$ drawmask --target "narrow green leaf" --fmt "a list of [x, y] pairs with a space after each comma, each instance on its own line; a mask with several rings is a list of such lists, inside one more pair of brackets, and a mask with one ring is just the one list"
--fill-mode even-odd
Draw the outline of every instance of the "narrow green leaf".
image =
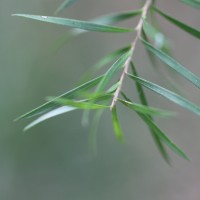
[[[107, 15], [103, 15], [93, 19], [89, 20], [89, 22], [97, 24], [110, 25], [114, 24], [115, 23], [123, 21], [128, 19], [139, 15], [140, 13], [141, 15], [141, 10], [136, 10], [134, 11], [126, 11], [115, 13], [114, 13]], [[76, 36], [87, 32], [87, 30], [75, 29], [71, 30], [70, 29], [69, 35], [72, 36]]]
[[150, 128], [151, 126], [151, 129], [155, 131], [153, 132], [157, 134], [157, 135], [172, 151], [183, 158], [187, 160], [189, 160], [188, 156], [175, 144], [174, 143], [174, 142], [170, 140], [158, 126], [153, 122], [151, 118], [150, 118], [146, 115], [139, 115], [145, 122]]
[[[121, 22], [132, 17], [139, 15], [141, 12], [141, 10], [137, 10], [133, 11], [123, 11], [118, 13], [114, 13], [107, 15], [100, 16], [96, 18], [89, 20], [90, 22], [95, 23], [107, 25], [111, 25], [118, 22]], [[78, 29], [70, 29], [70, 30], [52, 43], [47, 49], [51, 50], [50, 51], [46, 56], [52, 57], [50, 56], [52, 55], [60, 49], [73, 37], [78, 36], [82, 34], [86, 33], [89, 31]], [[43, 60], [43, 57], [42, 58]]]
[[68, 112], [72, 111], [77, 109], [77, 108], [69, 106], [63, 106], [52, 110], [41, 116], [32, 122], [24, 128], [24, 132], [25, 131], [44, 121], [51, 118], [65, 113]]
[[134, 76], [130, 74], [127, 75], [132, 79], [135, 80], [142, 85], [147, 88], [159, 94], [160, 95], [184, 108], [189, 110], [197, 115], [199, 115], [200, 117], [200, 107], [194, 104], [188, 100], [177, 94], [160, 86], [156, 84], [138, 77]]
[[200, 1], [198, 0], [182, 0], [180, 1], [195, 8], [200, 8]]
[[154, 8], [154, 10], [166, 19], [181, 29], [195, 37], [199, 39], [200, 39], [200, 31], [194, 28], [189, 26], [186, 24], [182, 22], [177, 20], [178, 19], [173, 18], [170, 16], [164, 13], [160, 10], [156, 8]]
[[59, 98], [59, 99], [54, 100], [54, 102], [60, 105], [66, 106], [70, 106], [80, 109], [96, 109], [109, 108], [109, 106], [97, 104], [91, 103], [92, 102], [77, 101], [63, 98]]
[[[167, 150], [166, 150], [164, 145], [163, 144], [163, 143], [151, 127], [147, 124], [147, 125], [149, 128], [150, 132], [157, 147], [160, 153], [163, 158], [169, 165], [171, 164], [169, 154], [168, 156]], [[145, 94], [141, 85], [135, 81], [139, 96], [141, 103], [144, 103], [142, 104], [148, 106], [148, 104], [147, 100], [145, 96]], [[137, 72], [133, 64], [134, 63], [131, 63], [132, 71], [133, 69], [133, 74], [137, 76]], [[131, 102], [131, 101], [122, 91], [122, 96], [123, 96], [125, 100]], [[149, 114], [149, 118], [153, 121], [152, 115], [151, 117]], [[137, 114], [142, 116], [144, 114], [136, 112], [138, 113]]]
[[109, 25], [122, 21], [126, 20], [139, 15], [141, 14], [142, 10], [134, 10], [132, 11], [126, 11], [115, 13], [110, 14], [108, 15], [104, 15], [93, 19], [90, 21], [97, 23]]
[[121, 48], [117, 50], [112, 53], [107, 55], [97, 62], [93, 67], [94, 70], [98, 70], [101, 69], [101, 68], [114, 60], [118, 57], [125, 53], [129, 50], [130, 50], [131, 46], [126, 46], [128, 47]]
[[64, 10], [64, 9], [68, 7], [76, 2], [76, 0], [65, 0], [57, 9], [55, 12], [55, 14], [57, 14]]
[[87, 21], [83, 21], [74, 19], [64, 18], [55, 17], [47, 16], [32, 15], [26, 14], [15, 14], [12, 16], [16, 16], [28, 18], [45, 22], [47, 22], [62, 25], [85, 30], [89, 31], [106, 32], [114, 32], [118, 33], [123, 32], [129, 32], [133, 30], [131, 29], [127, 29], [120, 27], [110, 26], [96, 23]]
[[106, 66], [107, 66], [108, 63], [113, 62], [120, 56], [125, 53], [129, 50], [130, 50], [131, 46], [126, 46], [128, 47], [124, 47], [117, 50], [107, 55], [98, 61], [95, 65], [91, 67], [90, 71], [85, 74], [82, 79], [83, 81], [88, 79], [88, 78], [92, 76], [99, 70]]
[[117, 71], [121, 68], [123, 68], [126, 61], [130, 56], [131, 55], [131, 51], [129, 49], [129, 51], [123, 54], [110, 68], [105, 74], [105, 75], [100, 82], [96, 90], [96, 93], [102, 92], [106, 86], [112, 78]]
[[184, 77], [192, 83], [197, 87], [200, 88], [200, 78], [183, 66], [174, 59], [173, 58], [169, 56], [165, 53], [158, 49], [154, 47], [149, 43], [143, 40], [142, 41], [148, 50], [150, 51], [162, 61], [174, 70]]
[[111, 86], [107, 91], [107, 93], [113, 94], [116, 90], [118, 87], [120, 83], [119, 80], [118, 82]]
[[[139, 96], [140, 102], [144, 105], [148, 106], [148, 102], [145, 94], [141, 84], [139, 84], [136, 80], [135, 82], [136, 88]], [[130, 63], [130, 64], [132, 71], [132, 72], [134, 76], [138, 76], [138, 74], [135, 67], [133, 62]]]
[[143, 22], [143, 27], [144, 31], [148, 37], [152, 39], [154, 41], [154, 45], [159, 49], [168, 48], [168, 41], [167, 41], [165, 36], [154, 27], [145, 20]]
[[97, 154], [97, 135], [98, 127], [104, 111], [104, 109], [100, 109], [98, 110], [97, 110], [93, 118], [92, 117], [91, 129], [90, 127], [89, 138], [89, 144], [91, 148], [95, 155]]
[[116, 106], [114, 106], [112, 110], [112, 115], [113, 125], [116, 136], [119, 140], [123, 142], [124, 141], [123, 136], [123, 135], [119, 122], [117, 114]]
[[[106, 101], [112, 98], [113, 98], [113, 94], [118, 86], [119, 84], [119, 82], [117, 82], [108, 89], [105, 94], [96, 95], [98, 94], [96, 93], [92, 95], [94, 96], [91, 96], [91, 98], [87, 100], [87, 101], [92, 103], [102, 101]], [[82, 120], [82, 122], [81, 122], [84, 127], [85, 125], [85, 127], [89, 125], [89, 119], [90, 109], [86, 110], [84, 110]]]
[[[149, 128], [150, 132], [157, 147], [161, 155], [166, 162], [170, 165], [170, 158], [166, 149], [164, 145], [163, 144], [163, 143], [151, 127], [147, 125]], [[143, 105], [148, 106], [148, 102], [144, 91], [142, 86], [143, 85], [139, 84], [136, 80], [135, 83], [139, 97], [140, 101]], [[136, 68], [133, 62], [129, 63], [131, 64], [130, 67], [131, 65], [132, 72], [134, 76], [138, 76], [138, 74], [136, 70]], [[154, 120], [153, 118], [150, 114], [149, 117], [153, 122]], [[142, 115], [141, 112], [140, 115]]]
[[79, 86], [63, 94], [40, 106], [22, 115], [15, 120], [17, 120], [34, 116], [40, 114], [45, 113], [43, 112], [48, 112], [58, 107], [57, 103], [56, 105], [54, 101], [55, 100], [61, 98], [66, 98], [70, 99], [75, 97], [79, 95], [81, 93], [87, 90], [92, 88], [98, 84], [100, 82], [104, 75], [102, 75]]
[[173, 112], [168, 111], [164, 110], [163, 110], [156, 108], [151, 107], [140, 104], [129, 102], [131, 101], [127, 101], [120, 99], [117, 100], [119, 101], [127, 107], [137, 112], [148, 115], [166, 116], [171, 116], [176, 114]]

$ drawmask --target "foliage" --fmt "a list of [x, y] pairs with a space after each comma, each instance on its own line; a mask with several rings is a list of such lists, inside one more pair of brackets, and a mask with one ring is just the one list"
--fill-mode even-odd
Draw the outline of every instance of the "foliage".
[[[132, 43], [128, 46], [117, 50], [101, 59], [91, 70], [92, 74], [109, 63], [113, 63], [109, 69], [102, 75], [90, 80], [75, 88], [57, 97], [51, 97], [48, 102], [17, 118], [17, 120], [31, 117], [40, 116], [34, 121], [24, 128], [26, 130], [49, 118], [78, 109], [84, 110], [84, 120], [87, 121], [89, 110], [97, 109], [102, 111], [106, 109], [110, 109], [112, 114], [113, 125], [116, 136], [120, 141], [124, 141], [117, 110], [118, 103], [122, 104], [137, 114], [142, 119], [149, 129], [156, 144], [161, 154], [167, 163], [171, 163], [166, 148], [167, 146], [175, 153], [184, 158], [188, 159], [187, 155], [175, 144], [169, 138], [158, 126], [153, 119], [154, 116], [169, 116], [174, 115], [174, 113], [149, 106], [143, 87], [144, 87], [162, 96], [168, 100], [192, 112], [197, 115], [200, 115], [200, 107], [178, 94], [140, 77], [137, 72], [133, 58], [136, 48], [137, 43], [141, 42], [144, 46], [154, 65], [155, 59], [159, 59], [171, 69], [183, 77], [197, 87], [200, 88], [200, 78], [169, 55], [170, 50], [168, 46], [168, 41], [165, 35], [155, 27], [151, 19], [155, 17], [155, 13], [159, 14], [163, 18], [194, 37], [200, 40], [200, 31], [166, 14], [157, 7], [155, 0], [146, 0], [142, 8], [138, 10], [134, 10], [110, 14], [87, 21], [49, 16], [44, 16], [24, 14], [14, 14], [17, 16], [56, 24], [75, 28], [70, 31], [71, 36], [76, 36], [91, 31], [115, 33], [122, 33], [131, 32], [135, 33]], [[122, 88], [126, 77], [132, 79], [135, 83], [140, 103], [137, 103], [129, 98]], [[115, 26], [112, 24], [132, 18], [140, 16], [135, 28], [127, 28]], [[54, 12], [58, 14], [66, 8], [74, 3], [76, 0], [67, 0]], [[196, 8], [200, 8], [200, 1], [196, 0], [181, 0], [181, 2]], [[109, 85], [119, 70], [121, 75], [114, 85]], [[97, 112], [97, 116], [95, 120], [102, 116], [102, 112]]]

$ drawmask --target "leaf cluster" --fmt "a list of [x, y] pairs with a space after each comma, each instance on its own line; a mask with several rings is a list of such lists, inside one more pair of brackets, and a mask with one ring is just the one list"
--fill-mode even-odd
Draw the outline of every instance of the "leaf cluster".
[[[166, 162], [170, 163], [170, 159], [166, 147], [170, 148], [173, 152], [186, 159], [188, 159], [187, 155], [163, 132], [155, 122], [154, 117], [167, 116], [173, 116], [174, 112], [163, 110], [149, 106], [147, 98], [143, 88], [145, 88], [182, 107], [192, 112], [197, 115], [200, 115], [200, 107], [179, 94], [169, 90], [157, 84], [147, 80], [139, 76], [136, 67], [135, 59], [132, 58], [136, 49], [136, 43], [141, 42], [144, 46], [154, 65], [157, 58], [176, 73], [183, 77], [196, 87], [200, 89], [200, 78], [170, 55], [170, 50], [168, 44], [168, 39], [150, 19], [155, 17], [154, 14], [156, 13], [183, 31], [200, 40], [200, 31], [169, 15], [159, 9], [156, 5], [156, 1], [146, 0], [144, 5], [141, 9], [133, 10], [110, 14], [86, 21], [74, 19], [55, 17], [57, 16], [44, 16], [25, 14], [14, 14], [17, 16], [65, 26], [72, 28], [71, 33], [72, 36], [77, 36], [89, 31], [106, 32], [114, 34], [118, 33], [135, 32], [136, 36], [130, 45], [120, 48], [104, 57], [93, 66], [89, 74], [93, 76], [100, 69], [110, 64], [110, 68], [102, 75], [91, 79], [57, 97], [52, 97], [44, 104], [19, 117], [16, 120], [38, 116], [38, 118], [24, 128], [27, 130], [36, 125], [50, 118], [75, 110], [84, 110], [86, 119], [90, 110], [101, 110], [101, 114], [97, 111], [97, 116], [101, 116], [104, 110], [111, 109], [114, 131], [116, 136], [120, 141], [124, 141], [123, 134], [118, 116], [117, 108], [119, 102], [128, 109], [136, 113], [147, 126], [161, 154]], [[133, 81], [136, 87], [136, 92], [138, 95], [140, 102], [136, 102], [127, 95], [123, 90], [123, 85], [125, 77]], [[127, 28], [116, 26], [114, 24], [134, 17], [138, 17], [139, 21], [135, 28]], [[58, 8], [55, 13], [56, 15], [75, 2], [75, 0], [66, 0]], [[181, 2], [196, 8], [200, 8], [200, 1], [196, 0], [181, 0]], [[121, 76], [117, 79], [113, 85], [110, 85], [111, 80], [115, 79], [117, 72], [121, 72]]]

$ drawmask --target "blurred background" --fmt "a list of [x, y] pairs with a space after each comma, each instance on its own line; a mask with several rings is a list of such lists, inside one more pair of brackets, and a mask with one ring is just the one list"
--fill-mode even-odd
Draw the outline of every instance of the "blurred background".
[[[164, 200], [172, 199], [181, 200], [199, 200], [200, 196], [200, 145], [199, 122], [200, 118], [154, 94], [147, 92], [149, 100], [151, 105], [172, 110], [179, 112], [178, 117], [158, 119], [158, 124], [189, 156], [191, 161], [187, 162], [169, 151], [173, 161], [172, 167], [168, 166], [161, 157], [146, 127], [140, 119], [124, 107], [120, 107], [120, 117], [125, 139], [125, 144], [121, 144], [115, 137], [113, 132], [110, 113], [106, 112], [101, 122], [97, 135], [97, 151], [95, 155], [89, 145], [89, 127], [82, 127], [81, 122], [82, 113], [78, 111], [72, 112], [47, 121], [26, 132], [22, 132], [24, 127], [31, 120], [24, 120], [14, 123], [13, 120], [20, 115], [42, 104], [46, 96], [56, 96], [74, 87], [79, 81], [84, 73], [99, 59], [108, 53], [129, 44], [133, 37], [133, 34], [119, 34], [87, 33], [73, 39], [58, 49], [60, 39], [67, 34], [68, 28], [51, 24], [48, 24], [10, 16], [15, 13], [24, 13], [44, 15], [52, 15], [63, 0], [36, 0], [32, 1], [12, 0], [0, 0], [0, 22], [1, 26], [0, 37], [0, 60], [1, 64], [0, 83], [1, 92], [0, 107], [1, 130], [0, 139], [0, 200], [52, 200], [57, 199], [62, 200], [66, 199], [77, 200], [109, 200], [113, 199]], [[159, 17], [158, 21], [164, 33], [169, 37], [173, 52], [178, 61], [195, 73], [200, 75], [199, 62], [200, 46], [198, 40], [183, 32]], [[59, 16], [80, 19], [89, 19], [107, 13], [140, 8], [141, 2], [126, 0], [121, 1], [107, 0], [96, 1], [92, 0], [81, 0], [60, 14]], [[159, 0], [158, 5], [162, 10], [196, 28], [200, 28], [200, 15], [199, 11], [182, 4], [177, 0]], [[138, 44], [137, 50], [134, 56], [136, 65], [141, 76], [167, 87], [166, 82], [161, 75], [154, 70], [146, 56], [142, 45]], [[161, 71], [165, 71], [172, 79], [177, 80], [183, 94], [191, 100], [200, 105], [200, 95], [199, 91], [177, 75], [167, 72], [165, 66], [160, 65]], [[122, 26], [134, 26], [137, 22], [137, 18], [120, 24]], [[127, 85], [129, 93], [133, 92], [132, 84], [127, 81]]]

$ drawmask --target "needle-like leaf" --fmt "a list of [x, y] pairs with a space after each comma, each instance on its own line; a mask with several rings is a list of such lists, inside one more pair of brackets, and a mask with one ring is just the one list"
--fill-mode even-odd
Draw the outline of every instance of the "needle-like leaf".
[[139, 115], [145, 122], [150, 128], [151, 126], [151, 129], [155, 131], [153, 132], [157, 134], [157, 135], [172, 151], [183, 158], [187, 160], [189, 160], [188, 156], [175, 144], [174, 143], [174, 142], [170, 140], [158, 126], [153, 122], [151, 118], [146, 115]]
[[156, 84], [141, 78], [134, 76], [130, 74], [127, 75], [132, 79], [135, 80], [142, 85], [147, 88], [159, 94], [160, 95], [184, 108], [189, 110], [197, 115], [199, 115], [200, 117], [200, 107], [194, 104], [188, 100], [181, 96], [175, 93], [160, 86]]
[[141, 14], [141, 10], [134, 10], [132, 11], [125, 11], [117, 13], [114, 13], [106, 15], [101, 16], [91, 20], [91, 22], [93, 22], [103, 24], [109, 25], [122, 21], [126, 20], [130, 18], [135, 17]]
[[129, 50], [130, 50], [131, 46], [126, 46], [128, 47], [124, 47], [117, 50], [112, 53], [109, 54], [104, 57], [97, 62], [93, 67], [94, 71], [95, 70], [101, 69], [104, 66], [116, 59], [118, 57], [125, 53]]
[[143, 40], [142, 41], [144, 45], [145, 45], [147, 49], [160, 59], [162, 61], [174, 70], [184, 77], [192, 83], [197, 87], [200, 88], [200, 78], [196, 75], [183, 66], [174, 59], [162, 51], [154, 47], [149, 43]]
[[200, 8], [200, 1], [198, 0], [182, 0], [180, 1], [195, 8]]
[[157, 108], [152, 107], [143, 105], [141, 104], [133, 103], [129, 101], [121, 100], [123, 99], [118, 99], [118, 101], [125, 105], [127, 107], [137, 112], [148, 115], [164, 116], [171, 116], [176, 114], [173, 112], [168, 111], [159, 109]]
[[109, 108], [109, 106], [97, 104], [89, 102], [81, 101], [77, 101], [63, 98], [59, 98], [59, 99], [54, 100], [54, 102], [60, 105], [65, 106], [70, 106], [74, 107], [78, 109], [96, 109]]
[[[115, 23], [124, 21], [128, 19], [139, 15], [140, 13], [141, 15], [141, 10], [132, 10], [130, 11], [124, 11], [116, 13], [109, 14], [107, 15], [103, 15], [93, 19], [89, 20], [90, 22], [95, 23], [107, 25], [111, 25]], [[49, 53], [47, 53], [47, 56], [51, 57], [51, 56], [65, 45], [67, 41], [73, 37], [78, 36], [82, 34], [86, 33], [89, 31], [78, 29], [70, 29], [69, 31], [60, 37], [51, 44], [47, 49], [49, 49]]]
[[[158, 137], [156, 133], [154, 133], [154, 131], [147, 123], [147, 125], [149, 128], [150, 132], [157, 147], [161, 155], [166, 162], [170, 165], [170, 158], [166, 149], [164, 145], [163, 144], [162, 140]], [[140, 101], [142, 104], [148, 106], [148, 103], [143, 89], [141, 84], [139, 84], [136, 80], [135, 82], [138, 93]], [[133, 75], [137, 76], [138, 75], [134, 65], [131, 61], [131, 66], [133, 73]], [[122, 91], [122, 96], [123, 96], [125, 100], [131, 102], [131, 101]], [[153, 121], [153, 119], [151, 115], [148, 115], [151, 120]], [[137, 112], [137, 114], [142, 116], [144, 114]]]
[[120, 126], [117, 114], [116, 106], [114, 106], [112, 110], [112, 115], [113, 125], [116, 136], [119, 140], [123, 142], [124, 141], [123, 136], [122, 129], [121, 131], [121, 126]]
[[186, 32], [199, 39], [200, 39], [200, 31], [192, 27], [191, 27], [184, 23], [166, 14], [160, 10], [154, 7], [154, 10], [158, 13], [163, 17], [178, 27]]
[[[170, 159], [170, 157], [162, 141], [157, 135], [153, 129], [147, 124], [148, 127], [154, 141], [160, 153], [163, 158], [169, 165], [171, 164]], [[139, 84], [136, 80], [135, 83], [139, 98], [141, 103], [144, 105], [148, 106], [148, 102], [144, 91], [142, 86], [143, 85]], [[131, 62], [131, 65], [132, 73], [134, 76], [138, 76], [138, 74], [136, 70], [136, 68], [133, 62]], [[149, 118], [153, 121], [154, 121], [153, 117], [150, 115], [148, 115]], [[141, 116], [144, 114], [140, 113], [136, 113]]]
[[107, 55], [98, 61], [95, 65], [91, 67], [90, 71], [88, 72], [84, 75], [83, 76], [83, 80], [88, 79], [88, 77], [90, 77], [96, 72], [102, 68], [106, 66], [107, 66], [108, 63], [113, 62], [123, 54], [127, 52], [129, 49], [130, 51], [131, 46], [126, 46], [128, 47], [124, 47], [117, 50]]
[[42, 122], [46, 120], [54, 117], [65, 113], [68, 112], [72, 111], [77, 109], [77, 108], [69, 106], [64, 106], [60, 107], [50, 111], [43, 115], [38, 118], [25, 127], [24, 130], [25, 131], [33, 127]]
[[64, 10], [66, 8], [75, 3], [77, 0], [66, 0], [56, 9], [55, 14], [57, 14]]
[[66, 98], [70, 99], [75, 97], [87, 90], [92, 88], [98, 84], [100, 82], [104, 75], [102, 75], [79, 86], [57, 97], [46, 103], [45, 103], [38, 107], [34, 109], [29, 112], [24, 114], [16, 119], [17, 120], [34, 116], [40, 114], [45, 113], [43, 112], [48, 112], [52, 110], [53, 110], [59, 106], [56, 104], [55, 104], [54, 100], [61, 98]]
[[74, 19], [64, 18], [55, 17], [47, 16], [34, 15], [26, 14], [15, 14], [12, 16], [16, 16], [28, 18], [40, 21], [52, 23], [56, 24], [61, 25], [67, 26], [73, 28], [81, 29], [89, 31], [106, 32], [118, 33], [129, 32], [133, 30], [120, 27], [112, 26], [105, 25], [87, 21], [83, 21]]
[[110, 68], [105, 74], [105, 75], [100, 82], [96, 90], [96, 93], [102, 92], [106, 86], [115, 74], [119, 69], [123, 68], [126, 61], [130, 56], [131, 55], [131, 51], [129, 49], [129, 51], [123, 54]]

